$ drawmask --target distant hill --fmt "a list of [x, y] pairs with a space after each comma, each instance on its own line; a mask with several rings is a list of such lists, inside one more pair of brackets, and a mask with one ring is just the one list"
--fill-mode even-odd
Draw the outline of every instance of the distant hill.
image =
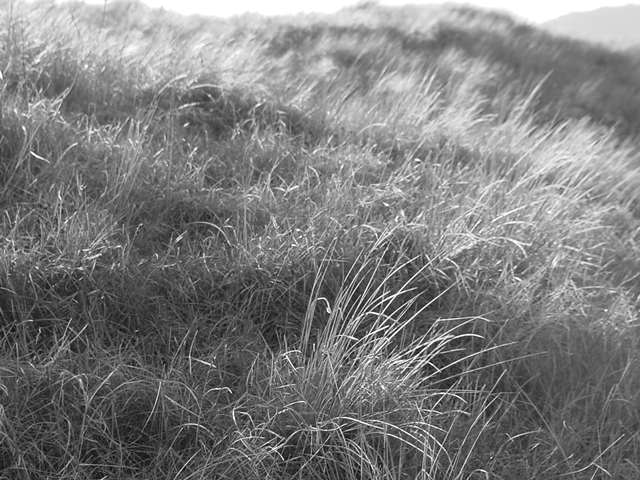
[[618, 7], [606, 7], [591, 11], [571, 13], [545, 23], [543, 27], [554, 33], [568, 36], [583, 40], [605, 44], [621, 48], [627, 48], [640, 45], [640, 9], [640, 5], [627, 5]]

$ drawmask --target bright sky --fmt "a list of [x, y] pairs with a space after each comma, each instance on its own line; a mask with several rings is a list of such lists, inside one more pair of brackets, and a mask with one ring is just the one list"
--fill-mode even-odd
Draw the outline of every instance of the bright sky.
[[[272, 15], [314, 11], [319, 12], [332, 12], [348, 5], [357, 3], [357, 0], [142, 0], [150, 6], [162, 6], [167, 9], [187, 14], [195, 13], [218, 16], [228, 16], [249, 11]], [[586, 11], [607, 6], [616, 6], [628, 4], [640, 4], [640, 0], [468, 0], [460, 2], [483, 7], [509, 11], [532, 22], [542, 22], [574, 11]], [[379, 3], [391, 5], [400, 5], [408, 3], [444, 3], [444, 1], [412, 0], [383, 0]], [[101, 3], [105, 0], [93, 0], [92, 3]]]

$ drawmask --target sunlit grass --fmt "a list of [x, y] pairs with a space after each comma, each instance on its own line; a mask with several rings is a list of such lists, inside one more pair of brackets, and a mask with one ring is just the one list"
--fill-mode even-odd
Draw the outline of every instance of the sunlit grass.
[[[23, 8], [3, 9], [0, 168], [0, 473], [7, 478], [151, 478], [520, 479], [638, 478], [638, 357], [638, 156], [634, 141], [634, 102], [628, 82], [615, 79], [631, 68], [622, 57], [550, 37], [502, 16], [459, 9], [421, 10], [370, 6], [347, 10], [341, 17], [243, 18], [222, 22], [141, 13], [140, 6]], [[587, 82], [603, 72], [585, 62], [591, 56], [609, 62], [608, 95], [591, 85], [589, 105], [578, 93], [559, 101], [558, 81]], [[562, 66], [544, 49], [549, 46], [576, 54]], [[630, 105], [611, 128], [623, 95]], [[528, 37], [538, 49], [518, 51]]]

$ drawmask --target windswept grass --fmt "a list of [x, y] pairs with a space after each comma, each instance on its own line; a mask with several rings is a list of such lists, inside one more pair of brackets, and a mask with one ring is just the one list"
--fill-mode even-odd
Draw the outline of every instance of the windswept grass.
[[551, 37], [502, 15], [457, 8], [386, 8], [368, 4], [334, 16], [267, 19], [248, 17], [219, 21], [153, 12], [138, 4], [118, 3], [104, 7], [6, 4], [2, 11], [0, 108], [0, 474], [12, 479], [121, 479], [267, 478], [404, 479], [637, 478], [640, 472], [638, 335], [640, 192], [635, 89], [637, 62], [630, 57]]

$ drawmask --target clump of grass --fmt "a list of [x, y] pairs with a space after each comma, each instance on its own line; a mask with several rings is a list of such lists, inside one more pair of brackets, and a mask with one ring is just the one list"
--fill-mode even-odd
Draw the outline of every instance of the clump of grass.
[[[455, 360], [446, 360], [470, 334], [460, 333], [472, 319], [430, 320], [424, 315], [435, 298], [416, 308], [423, 294], [411, 287], [416, 275], [394, 291], [391, 281], [404, 264], [384, 265], [378, 255], [365, 255], [349, 271], [333, 302], [319, 296], [324, 278], [323, 268], [316, 280], [297, 348], [279, 352], [256, 364], [245, 405], [236, 413], [239, 421], [246, 418], [251, 424], [235, 434], [234, 443], [239, 455], [234, 466], [250, 475], [282, 475], [291, 474], [321, 478], [400, 478], [409, 475], [425, 478], [461, 478], [471, 470], [469, 462], [476, 444], [492, 416], [487, 409], [497, 401], [489, 389], [474, 386], [463, 365], [470, 365], [478, 353], [462, 354]], [[317, 309], [327, 310], [319, 322]], [[384, 236], [375, 247], [384, 250]], [[424, 332], [416, 336], [410, 333], [417, 330]]]

